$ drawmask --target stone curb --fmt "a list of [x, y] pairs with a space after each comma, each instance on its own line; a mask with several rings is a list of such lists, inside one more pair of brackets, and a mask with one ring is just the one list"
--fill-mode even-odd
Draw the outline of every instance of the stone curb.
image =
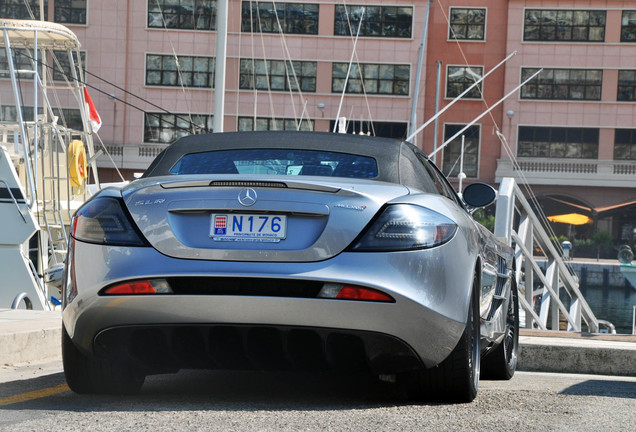
[[[538, 331], [521, 329], [520, 334], [520, 351], [517, 370], [532, 371], [574, 373], [626, 376], [636, 376], [636, 336], [624, 335], [596, 335]], [[27, 311], [16, 311], [0, 308], [0, 365], [14, 365], [51, 360], [59, 360], [61, 356], [61, 312]]]
[[632, 342], [600, 340], [586, 340], [574, 338], [528, 337], [520, 336], [520, 351], [517, 369], [530, 371], [576, 373], [605, 375], [628, 376], [636, 376], [636, 343]]
[[33, 311], [14, 311], [0, 308], [0, 365], [12, 365], [24, 363], [47, 361], [61, 358], [61, 314], [57, 312]]

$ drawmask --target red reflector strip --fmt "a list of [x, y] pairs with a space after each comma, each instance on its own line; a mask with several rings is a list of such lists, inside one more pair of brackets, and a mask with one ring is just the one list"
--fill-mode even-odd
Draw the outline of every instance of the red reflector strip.
[[130, 282], [108, 288], [104, 292], [104, 294], [116, 295], [135, 294], [155, 294], [155, 291], [149, 281], [140, 281], [136, 282]]
[[336, 299], [353, 300], [369, 301], [386, 302], [394, 302], [393, 298], [381, 292], [372, 289], [360, 287], [348, 286], [343, 286], [340, 291], [336, 297]]

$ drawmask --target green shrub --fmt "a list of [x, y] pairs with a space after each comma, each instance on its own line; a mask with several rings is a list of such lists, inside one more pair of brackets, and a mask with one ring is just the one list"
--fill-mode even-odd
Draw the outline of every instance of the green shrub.
[[609, 232], [601, 231], [596, 231], [592, 236], [594, 243], [600, 247], [608, 247], [612, 244], [613, 240], [612, 236]]
[[479, 223], [488, 229], [489, 231], [494, 232], [495, 218], [493, 215], [487, 215], [483, 209], [479, 209], [473, 214], [473, 218]]
[[567, 237], [563, 235], [561, 235], [557, 237], [554, 236], [550, 237], [550, 239], [557, 250], [561, 250], [562, 246], [561, 246], [564, 241], [569, 241]]

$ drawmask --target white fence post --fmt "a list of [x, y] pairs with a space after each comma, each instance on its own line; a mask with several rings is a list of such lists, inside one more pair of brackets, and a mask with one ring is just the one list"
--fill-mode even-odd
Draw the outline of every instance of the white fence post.
[[[495, 220], [495, 235], [515, 249], [516, 267], [516, 278], [518, 286], [526, 294], [519, 297], [521, 305], [525, 312], [525, 328], [534, 328], [547, 329], [549, 323], [552, 330], [559, 330], [562, 317], [566, 320], [568, 330], [580, 332], [584, 321], [587, 326], [587, 331], [594, 333], [599, 332], [599, 321], [595, 316], [579, 290], [578, 280], [563, 260], [561, 251], [555, 247], [539, 219], [512, 178], [504, 178], [501, 183], [498, 196]], [[543, 270], [537, 263], [534, 251], [539, 248], [547, 263], [547, 267]], [[569, 298], [569, 305], [564, 304], [560, 297], [560, 293], [566, 293]], [[535, 279], [537, 284], [535, 291]]]

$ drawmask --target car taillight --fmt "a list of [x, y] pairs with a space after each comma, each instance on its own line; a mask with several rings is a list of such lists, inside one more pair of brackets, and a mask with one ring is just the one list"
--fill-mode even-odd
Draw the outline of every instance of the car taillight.
[[389, 302], [394, 303], [395, 301], [392, 297], [380, 291], [374, 289], [358, 286], [327, 283], [322, 288], [318, 295], [319, 298], [325, 298], [345, 300], [371, 301], [378, 302]]
[[349, 251], [362, 251], [366, 252], [385, 251], [398, 251], [429, 248], [441, 245], [449, 241], [457, 231], [457, 225], [447, 217], [430, 209], [415, 205], [405, 204], [389, 205], [372, 224], [368, 226], [361, 237], [350, 247]]
[[77, 212], [74, 217], [72, 225], [72, 234], [73, 238], [85, 242], [108, 245], [139, 246], [145, 246], [147, 245], [125, 211], [122, 206], [121, 200], [111, 197], [98, 197], [81, 207]]
[[166, 280], [162, 279], [155, 279], [153, 280], [145, 280], [129, 281], [111, 286], [106, 288], [101, 291], [100, 295], [129, 295], [152, 294], [172, 294], [173, 292]]

